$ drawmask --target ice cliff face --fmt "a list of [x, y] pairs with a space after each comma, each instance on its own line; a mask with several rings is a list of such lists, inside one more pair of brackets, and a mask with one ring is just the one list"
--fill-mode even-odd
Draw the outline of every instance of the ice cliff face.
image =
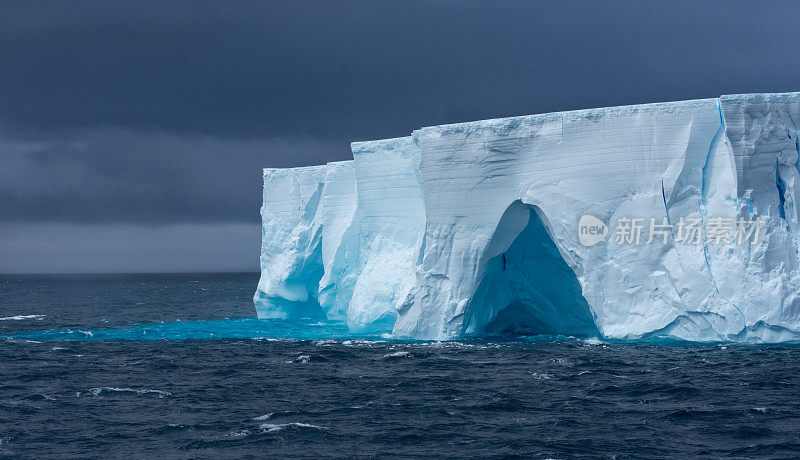
[[425, 214], [419, 172], [420, 151], [410, 137], [351, 144], [357, 175], [358, 205], [362, 242], [361, 270], [348, 311], [348, 326], [352, 331], [392, 330], [400, 314], [405, 312], [413, 299], [412, 293], [416, 282], [416, 268], [420, 255], [420, 249], [425, 227]]
[[[426, 339], [443, 339], [494, 332], [543, 333], [629, 339], [664, 337], [689, 340], [782, 341], [800, 338], [800, 275], [798, 265], [800, 178], [799, 143], [800, 93], [726, 96], [716, 99], [574, 111], [422, 128], [406, 138], [352, 144], [354, 160], [324, 166], [264, 171], [262, 275], [255, 301], [259, 317], [323, 316], [345, 320], [352, 330]], [[591, 245], [581, 244], [582, 221], [607, 225], [607, 232]], [[747, 239], [736, 235], [737, 223], [752, 223]], [[730, 239], [718, 231], [722, 222], [732, 225]], [[630, 231], [638, 223], [644, 228], [639, 242]]]
[[254, 300], [258, 316], [264, 318], [286, 318], [296, 315], [323, 315], [318, 301], [319, 283], [323, 274], [321, 249], [322, 245], [321, 217], [318, 213], [325, 183], [325, 165], [306, 168], [288, 169], [265, 169], [263, 173], [264, 181], [264, 199], [262, 209], [262, 248], [260, 261], [261, 277]]

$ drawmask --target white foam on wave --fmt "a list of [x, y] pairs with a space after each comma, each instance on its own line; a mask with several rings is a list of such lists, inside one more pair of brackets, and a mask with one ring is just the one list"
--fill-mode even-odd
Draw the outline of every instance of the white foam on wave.
[[247, 436], [251, 433], [247, 430], [242, 430], [238, 431], [235, 431], [228, 433], [223, 437], [227, 438], [234, 439], [239, 439]]
[[326, 430], [329, 428], [320, 426], [305, 423], [297, 422], [289, 422], [291, 423], [279, 424], [273, 424], [267, 423], [259, 425], [260, 429], [267, 433], [271, 433], [280, 431], [288, 427], [307, 428], [315, 429], [320, 430]]
[[410, 352], [406, 351], [399, 351], [384, 355], [383, 358], [386, 359], [398, 358], [411, 357]]
[[40, 315], [21, 315], [5, 317], [0, 318], [0, 321], [12, 321], [33, 320], [41, 320], [47, 316], [45, 315]]
[[541, 380], [548, 380], [553, 378], [552, 374], [544, 373], [529, 372], [533, 377], [534, 379]]
[[253, 418], [253, 420], [258, 421], [262, 421], [270, 419], [274, 414], [275, 413], [269, 413], [264, 415], [263, 415]]
[[349, 340], [342, 341], [342, 346], [371, 346], [379, 344], [386, 343], [386, 340], [381, 340], [359, 339]]
[[551, 358], [550, 360], [552, 363], [564, 366], [570, 367], [574, 365], [572, 361], [566, 358], [558, 357], [560, 358]]
[[468, 343], [461, 341], [430, 341], [428, 342], [423, 342], [415, 344], [416, 346], [440, 349], [479, 349], [498, 348], [500, 345], [493, 343], [478, 344], [472, 343]]
[[157, 394], [159, 398], [163, 398], [166, 396], [171, 396], [171, 393], [167, 391], [155, 389], [140, 389], [140, 390], [124, 387], [126, 388], [112, 387], [96, 387], [88, 390], [88, 392], [94, 396], [99, 396], [105, 393], [122, 393], [145, 394]]

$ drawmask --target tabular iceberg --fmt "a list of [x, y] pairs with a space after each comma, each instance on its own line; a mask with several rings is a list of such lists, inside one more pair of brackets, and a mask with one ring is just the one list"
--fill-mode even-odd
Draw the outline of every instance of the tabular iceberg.
[[623, 339], [671, 338], [680, 340], [777, 342], [800, 339], [800, 227], [798, 208], [800, 193], [800, 93], [728, 95], [721, 98], [553, 113], [421, 128], [409, 137], [351, 144], [354, 160], [321, 166], [264, 170], [262, 274], [254, 301], [259, 317], [324, 317], [346, 321], [350, 330], [421, 339], [448, 339], [495, 332], [569, 335]]

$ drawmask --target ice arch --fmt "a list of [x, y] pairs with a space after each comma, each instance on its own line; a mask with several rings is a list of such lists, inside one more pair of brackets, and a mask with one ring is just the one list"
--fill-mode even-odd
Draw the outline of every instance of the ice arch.
[[565, 262], [547, 230], [546, 219], [540, 209], [517, 200], [506, 209], [488, 245], [482, 260], [481, 274], [475, 293], [465, 311], [464, 334], [499, 333], [593, 336], [598, 335], [593, 316], [573, 270]]

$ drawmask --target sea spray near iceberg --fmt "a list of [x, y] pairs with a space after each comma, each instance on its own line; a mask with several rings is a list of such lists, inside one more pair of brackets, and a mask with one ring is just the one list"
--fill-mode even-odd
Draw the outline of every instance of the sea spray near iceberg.
[[[324, 317], [346, 321], [349, 330], [419, 339], [448, 339], [489, 332], [597, 336], [613, 339], [663, 338], [696, 341], [781, 342], [800, 338], [800, 273], [798, 269], [798, 202], [800, 190], [800, 93], [724, 96], [720, 98], [553, 113], [422, 128], [409, 137], [353, 144], [354, 161], [310, 167], [264, 170], [262, 273], [254, 303], [260, 318]], [[663, 244], [631, 245], [608, 239], [588, 247], [579, 242], [578, 222], [587, 214], [610, 226], [630, 217], [674, 224], [684, 218], [702, 224], [701, 244], [686, 244], [673, 238]], [[764, 228], [753, 242], [711, 241], [708, 228], [715, 219], [758, 221]]]

